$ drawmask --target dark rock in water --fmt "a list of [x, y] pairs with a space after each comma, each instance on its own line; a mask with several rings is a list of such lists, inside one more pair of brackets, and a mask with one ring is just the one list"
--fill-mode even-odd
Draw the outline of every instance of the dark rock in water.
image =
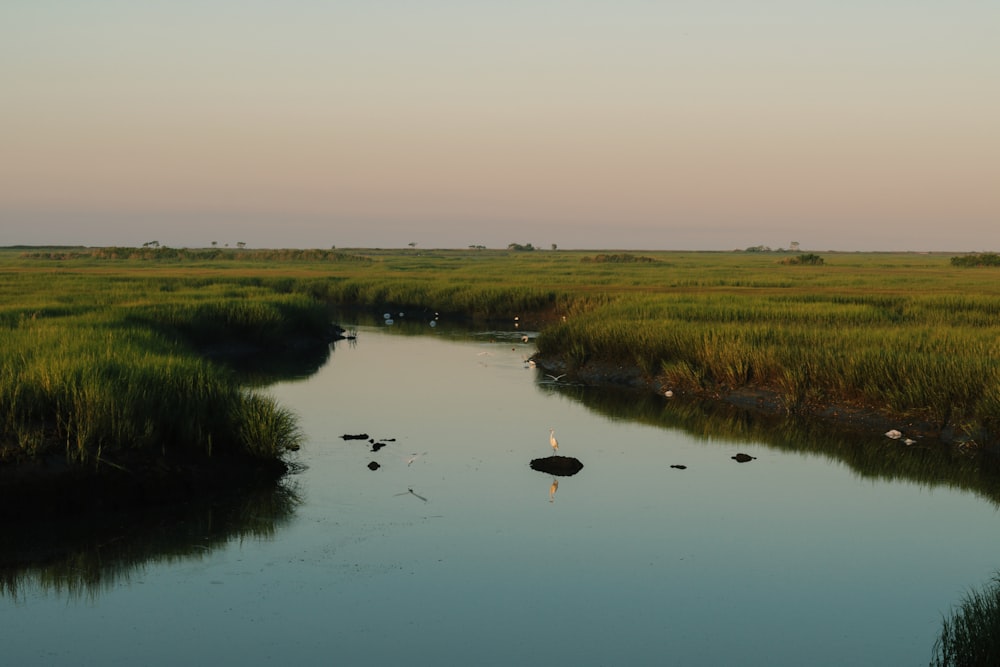
[[377, 462], [373, 461], [369, 463], [367, 467], [372, 471], [376, 470], [380, 468], [380, 466]]
[[750, 461], [755, 459], [756, 457], [751, 456], [744, 453], [737, 453], [735, 456], [731, 457], [734, 460], [741, 463]]
[[373, 452], [377, 452], [386, 445], [382, 442], [373, 442], [371, 451]]
[[681, 470], [688, 469], [686, 465], [677, 464], [669, 466], [672, 468]]
[[345, 440], [368, 440], [370, 436], [366, 433], [359, 434], [353, 435], [349, 434], [345, 434], [340, 437]]
[[577, 459], [571, 457], [559, 456], [552, 456], [544, 458], [535, 459], [530, 462], [530, 467], [534, 470], [539, 471], [558, 476], [568, 476], [575, 475], [583, 468], [583, 464]]

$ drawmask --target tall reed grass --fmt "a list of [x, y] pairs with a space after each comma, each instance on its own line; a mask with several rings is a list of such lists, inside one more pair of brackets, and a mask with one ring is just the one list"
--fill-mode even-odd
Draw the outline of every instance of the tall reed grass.
[[958, 607], [942, 621], [942, 629], [933, 649], [932, 667], [991, 667], [1000, 664], [1000, 574], [986, 588], [969, 592]]
[[308, 295], [256, 285], [246, 279], [193, 281], [82, 272], [2, 275], [0, 289], [0, 460], [24, 461], [58, 453], [71, 463], [116, 467], [141, 458], [174, 460], [213, 457], [248, 457], [272, 459], [297, 446], [301, 437], [292, 414], [265, 395], [242, 389], [231, 371], [200, 356], [195, 350], [204, 345], [237, 341], [267, 348], [294, 336], [323, 337], [331, 327], [326, 306]]
[[563, 355], [576, 367], [595, 361], [628, 361], [676, 389], [702, 393], [751, 386], [779, 389], [790, 409], [826, 402], [849, 402], [931, 422], [940, 427], [962, 426], [976, 432], [996, 424], [1000, 378], [1000, 351], [997, 334], [1000, 324], [996, 296], [853, 296], [812, 294], [804, 297], [704, 293], [696, 296], [669, 294], [629, 298], [591, 309], [585, 317], [571, 318], [548, 329], [537, 341], [541, 354]]

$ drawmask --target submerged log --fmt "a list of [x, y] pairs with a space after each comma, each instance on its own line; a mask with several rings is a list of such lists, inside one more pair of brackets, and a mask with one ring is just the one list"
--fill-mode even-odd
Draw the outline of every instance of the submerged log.
[[530, 467], [534, 470], [539, 471], [558, 476], [568, 476], [575, 475], [583, 468], [583, 464], [577, 459], [572, 457], [558, 456], [552, 456], [544, 458], [535, 459], [530, 462]]

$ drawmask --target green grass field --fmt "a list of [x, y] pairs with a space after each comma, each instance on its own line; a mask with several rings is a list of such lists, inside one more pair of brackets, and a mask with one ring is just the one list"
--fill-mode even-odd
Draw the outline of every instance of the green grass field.
[[986, 442], [1000, 417], [1000, 267], [959, 266], [946, 254], [821, 253], [817, 262], [790, 263], [793, 253], [652, 252], [340, 249], [325, 251], [44, 248], [0, 250], [0, 440], [6, 460], [37, 456], [57, 448], [72, 461], [115, 464], [115, 451], [182, 449], [205, 456], [237, 451], [270, 458], [295, 445], [297, 433], [291, 413], [240, 385], [229, 370], [204, 358], [198, 351], [218, 342], [239, 341], [268, 346], [303, 331], [319, 332], [327, 325], [328, 307], [422, 308], [466, 318], [513, 323], [515, 317], [547, 323], [537, 342], [540, 354], [562, 358], [573, 371], [599, 361], [635, 366], [677, 392], [707, 395], [749, 386], [778, 391], [789, 411], [808, 411], [813, 405], [846, 404], [931, 423]]

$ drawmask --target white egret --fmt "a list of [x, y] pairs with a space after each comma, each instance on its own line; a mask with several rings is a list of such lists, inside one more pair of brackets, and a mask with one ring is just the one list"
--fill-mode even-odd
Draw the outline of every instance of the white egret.
[[558, 451], [558, 442], [554, 435], [554, 429], [550, 428], [550, 433], [549, 442], [552, 449], [554, 453]]

